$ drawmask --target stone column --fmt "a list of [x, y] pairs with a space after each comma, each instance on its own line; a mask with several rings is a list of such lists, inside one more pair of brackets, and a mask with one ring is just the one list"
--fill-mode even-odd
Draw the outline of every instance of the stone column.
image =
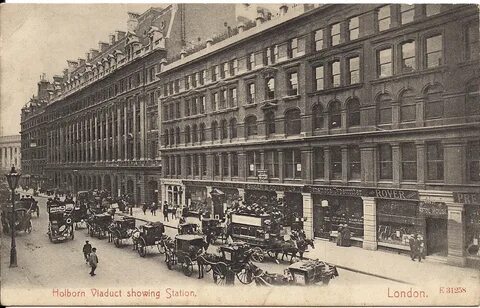
[[313, 181], [313, 149], [311, 148], [305, 148], [301, 150], [301, 154], [302, 174], [302, 178], [303, 178], [305, 182], [311, 184]]
[[363, 201], [364, 231], [363, 248], [370, 250], [377, 250], [377, 239], [376, 235], [377, 225], [376, 206], [376, 202], [375, 198], [371, 197], [362, 197]]
[[392, 150], [392, 168], [393, 168], [392, 172], [393, 178], [393, 186], [395, 187], [399, 187], [400, 185], [400, 181], [402, 176], [401, 173], [401, 160], [400, 145], [397, 143], [393, 144], [391, 144]]
[[284, 151], [282, 150], [278, 150], [279, 168], [279, 181], [282, 182], [283, 182], [284, 178]]
[[100, 120], [100, 130], [99, 134], [100, 142], [100, 161], [104, 161], [105, 159], [105, 125], [104, 127], [105, 121], [104, 113], [103, 111], [99, 114]]
[[360, 144], [361, 158], [361, 182], [368, 186], [373, 186], [376, 181], [377, 168], [376, 167], [375, 149], [375, 145], [371, 144]]
[[110, 154], [111, 156], [109, 145], [110, 147], [110, 139], [109, 135], [110, 131], [108, 115], [108, 110], [107, 110], [104, 115], [105, 125], [104, 137], [105, 139], [105, 148], [104, 159], [105, 161], [109, 161], [110, 159]]
[[[427, 171], [426, 158], [426, 146], [424, 141], [417, 141], [416, 143], [417, 157], [417, 183], [420, 185], [424, 185], [425, 183]], [[462, 183], [460, 182], [455, 182], [458, 183]]]
[[303, 201], [303, 217], [307, 219], [304, 221], [303, 226], [307, 238], [311, 239], [314, 237], [313, 218], [313, 197], [311, 193], [302, 193]]
[[110, 157], [112, 161], [115, 161], [116, 159], [117, 154], [116, 147], [116, 137], [117, 139], [116, 122], [115, 111], [116, 111], [114, 107], [112, 107], [111, 114], [111, 119], [112, 123], [111, 127], [112, 131], [112, 135], [111, 139], [112, 145]]
[[123, 145], [124, 149], [124, 160], [128, 160], [128, 134], [127, 127], [128, 129], [127, 122], [128, 122], [127, 117], [127, 104], [129, 103], [125, 103], [124, 106], [124, 141]]
[[93, 118], [91, 114], [89, 120], [90, 131], [89, 129], [89, 160], [90, 162], [94, 160], [93, 154], [94, 140], [93, 136], [94, 136]]
[[349, 170], [348, 151], [348, 150], [347, 146], [343, 146], [341, 147], [342, 163], [342, 181], [343, 183], [347, 183], [348, 182]]
[[99, 136], [98, 123], [98, 114], [95, 114], [94, 121], [94, 140], [95, 154], [94, 161], [98, 161], [99, 159], [99, 145], [98, 140]]
[[462, 267], [466, 265], [466, 259], [464, 246], [465, 240], [465, 226], [464, 209], [463, 204], [456, 203], [446, 202], [448, 211], [448, 227], [447, 225], [448, 250], [447, 263], [453, 265], [458, 266], [462, 266]]
[[[136, 113], [136, 103], [134, 100], [133, 105], [133, 125], [132, 129], [133, 137], [133, 159], [136, 160], [137, 158], [137, 132], [136, 128], [137, 124]], [[135, 98], [138, 99], [138, 97]]]
[[[239, 177], [241, 181], [245, 181], [246, 179], [246, 167], [247, 169], [246, 162], [246, 155], [245, 151], [242, 151], [238, 152], [238, 167]], [[208, 173], [208, 168], [207, 171]]]
[[324, 147], [324, 179], [326, 183], [329, 183], [330, 181], [330, 150], [327, 146], [325, 149]]
[[142, 96], [140, 100], [140, 158], [141, 160], [145, 160], [145, 145], [146, 141], [145, 134], [145, 124], [146, 126], [145, 119], [145, 96]]

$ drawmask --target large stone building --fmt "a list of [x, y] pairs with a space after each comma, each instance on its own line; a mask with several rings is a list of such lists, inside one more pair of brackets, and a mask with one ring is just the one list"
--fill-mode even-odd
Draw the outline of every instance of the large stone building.
[[11, 167], [15, 166], [16, 170], [20, 171], [22, 167], [21, 164], [21, 152], [20, 147], [21, 140], [20, 135], [10, 135], [8, 136], [0, 136], [0, 173], [2, 176], [10, 171]]
[[457, 265], [479, 262], [478, 243], [480, 235], [480, 164], [479, 39], [478, 8], [473, 5], [416, 4], [364, 5], [281, 5], [278, 16], [270, 20], [260, 13], [254, 21], [245, 20], [220, 40], [213, 40], [164, 64], [157, 75], [160, 80], [159, 96], [163, 200], [196, 208], [204, 207], [221, 217], [225, 209], [239, 196], [251, 202], [259, 198], [283, 199], [293, 217], [302, 222], [308, 237], [333, 238], [340, 224], [348, 224], [352, 230], [354, 243], [367, 249], [384, 249], [409, 251], [407, 235], [418, 231], [425, 239], [428, 254]]
[[45, 112], [49, 116], [46, 140], [47, 163], [45, 173], [55, 187], [63, 187], [71, 191], [87, 189], [108, 189], [115, 195], [130, 193], [138, 203], [150, 201], [158, 198], [161, 167], [158, 151], [158, 128], [157, 117], [158, 79], [156, 75], [167, 60], [179, 56], [182, 50], [203, 42], [219, 33], [223, 33], [235, 19], [235, 5], [225, 4], [220, 5], [176, 4], [161, 8], [152, 8], [142, 14], [129, 13], [128, 32], [117, 31], [109, 37], [109, 42], [99, 42], [98, 49], [91, 49], [84, 58], [68, 62], [68, 67], [61, 76], [54, 76], [54, 89], [51, 90]]

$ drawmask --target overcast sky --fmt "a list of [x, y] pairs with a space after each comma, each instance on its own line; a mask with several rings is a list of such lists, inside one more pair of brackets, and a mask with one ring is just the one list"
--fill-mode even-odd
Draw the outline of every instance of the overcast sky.
[[42, 73], [46, 73], [47, 79], [51, 80], [53, 75], [60, 74], [66, 66], [66, 59], [85, 58], [85, 53], [91, 48], [98, 48], [98, 41], [108, 42], [108, 35], [116, 30], [126, 30], [127, 16], [128, 11], [142, 13], [152, 6], [165, 6], [165, 4], [118, 4], [102, 5], [98, 4], [80, 5], [71, 4], [61, 5], [17, 4], [1, 4], [0, 10], [0, 125], [3, 125], [3, 135], [18, 134], [20, 130], [20, 109], [37, 90], [37, 83]]

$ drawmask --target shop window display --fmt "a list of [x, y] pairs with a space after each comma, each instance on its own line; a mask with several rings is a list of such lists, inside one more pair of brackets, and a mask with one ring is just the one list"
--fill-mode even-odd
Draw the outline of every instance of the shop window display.
[[416, 233], [423, 236], [424, 227], [421, 219], [418, 218], [418, 206], [417, 202], [386, 200], [378, 200], [377, 201], [377, 238], [379, 243], [385, 243], [409, 247], [409, 236]]
[[187, 203], [189, 210], [193, 212], [198, 211], [206, 211], [207, 209], [207, 203], [206, 201], [207, 197], [207, 193], [205, 188], [197, 187], [187, 187], [186, 192], [186, 197]]
[[480, 258], [479, 244], [480, 240], [480, 205], [465, 205], [466, 230], [465, 237], [465, 247], [467, 256], [472, 257]]
[[353, 239], [363, 239], [363, 233], [364, 229], [363, 224], [363, 202], [361, 198], [351, 197], [330, 197], [316, 196], [314, 200], [314, 230], [315, 236], [327, 238], [335, 237], [341, 225], [348, 225]]

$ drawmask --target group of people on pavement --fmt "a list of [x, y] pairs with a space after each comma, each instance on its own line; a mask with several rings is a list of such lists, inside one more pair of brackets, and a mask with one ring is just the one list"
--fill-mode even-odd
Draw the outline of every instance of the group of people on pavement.
[[418, 257], [418, 261], [421, 262], [422, 258], [425, 259], [425, 253], [423, 237], [420, 236], [416, 233], [411, 235], [409, 240], [410, 252], [410, 256], [412, 260], [413, 261], [415, 261]]
[[[177, 217], [176, 213], [177, 209], [177, 207], [170, 204], [166, 201], [165, 200], [162, 208], [162, 212], [164, 217], [164, 221], [169, 221], [169, 214], [173, 215], [172, 216], [172, 219], [176, 219]], [[149, 206], [147, 203], [143, 203], [142, 208], [144, 215], [146, 215], [148, 209], [150, 212], [152, 216], [156, 216], [156, 213], [158, 209], [159, 211], [159, 206], [157, 202], [153, 201]]]
[[336, 241], [337, 246], [350, 247], [351, 245], [351, 231], [348, 225], [346, 224], [340, 224], [338, 229], [338, 233]]
[[83, 251], [85, 262], [90, 266], [91, 270], [89, 274], [92, 276], [96, 276], [95, 271], [97, 267], [98, 261], [98, 257], [96, 253], [96, 248], [91, 246], [91, 244], [87, 240], [85, 244], [83, 247]]

